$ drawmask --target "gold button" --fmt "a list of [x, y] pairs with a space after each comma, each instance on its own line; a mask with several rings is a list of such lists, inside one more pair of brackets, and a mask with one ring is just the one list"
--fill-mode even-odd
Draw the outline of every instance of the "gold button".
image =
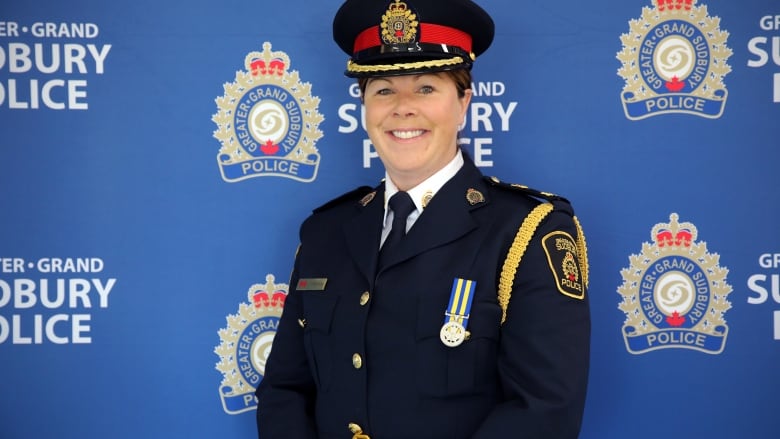
[[357, 353], [355, 353], [352, 358], [352, 362], [353, 366], [356, 370], [361, 368], [363, 363], [361, 355]]
[[368, 302], [370, 298], [370, 294], [368, 291], [364, 291], [360, 298], [360, 304], [361, 306], [365, 306]]

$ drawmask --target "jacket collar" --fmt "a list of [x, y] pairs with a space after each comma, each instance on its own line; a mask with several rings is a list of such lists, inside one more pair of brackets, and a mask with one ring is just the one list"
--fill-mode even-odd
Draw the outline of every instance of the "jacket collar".
[[[478, 224], [472, 217], [472, 211], [490, 203], [487, 197], [488, 190], [481, 173], [467, 156], [463, 167], [438, 191], [410, 230], [395, 254], [389, 256], [385, 269], [428, 250], [454, 241], [476, 228]], [[372, 286], [376, 273], [377, 261], [384, 209], [384, 184], [380, 184], [371, 195], [366, 197], [356, 205], [357, 214], [343, 224], [343, 232], [351, 258]]]

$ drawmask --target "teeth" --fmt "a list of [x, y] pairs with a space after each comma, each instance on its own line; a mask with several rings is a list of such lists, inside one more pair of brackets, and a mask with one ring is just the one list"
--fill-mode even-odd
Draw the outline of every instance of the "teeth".
[[392, 131], [393, 135], [400, 138], [405, 139], [409, 139], [418, 136], [422, 135], [424, 131], [422, 130], [413, 130], [409, 131]]

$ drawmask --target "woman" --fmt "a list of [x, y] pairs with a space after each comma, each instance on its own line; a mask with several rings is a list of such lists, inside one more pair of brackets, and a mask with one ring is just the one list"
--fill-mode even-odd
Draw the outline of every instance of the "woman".
[[471, 62], [491, 44], [494, 24], [486, 12], [469, 0], [346, 0], [334, 19], [334, 39], [351, 56], [346, 75], [358, 78], [366, 113], [366, 129], [385, 167], [387, 177], [376, 188], [362, 187], [317, 208], [301, 227], [301, 242], [290, 281], [291, 286], [263, 380], [257, 390], [260, 439], [294, 438], [450, 439], [467, 438], [577, 438], [580, 426], [587, 384], [590, 322], [586, 295], [587, 260], [582, 233], [567, 200], [484, 177], [457, 144], [457, 134], [471, 99]]

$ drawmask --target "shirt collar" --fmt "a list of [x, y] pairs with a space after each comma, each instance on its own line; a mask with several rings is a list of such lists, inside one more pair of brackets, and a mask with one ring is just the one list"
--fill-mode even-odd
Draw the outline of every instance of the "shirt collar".
[[[424, 208], [443, 185], [453, 177], [460, 169], [464, 163], [462, 153], [459, 148], [458, 151], [450, 162], [441, 169], [415, 187], [407, 191], [414, 202], [417, 214], [421, 214]], [[399, 190], [385, 172], [385, 192], [384, 203], [385, 211], [383, 225], [386, 221], [388, 212], [388, 203], [390, 198]]]

